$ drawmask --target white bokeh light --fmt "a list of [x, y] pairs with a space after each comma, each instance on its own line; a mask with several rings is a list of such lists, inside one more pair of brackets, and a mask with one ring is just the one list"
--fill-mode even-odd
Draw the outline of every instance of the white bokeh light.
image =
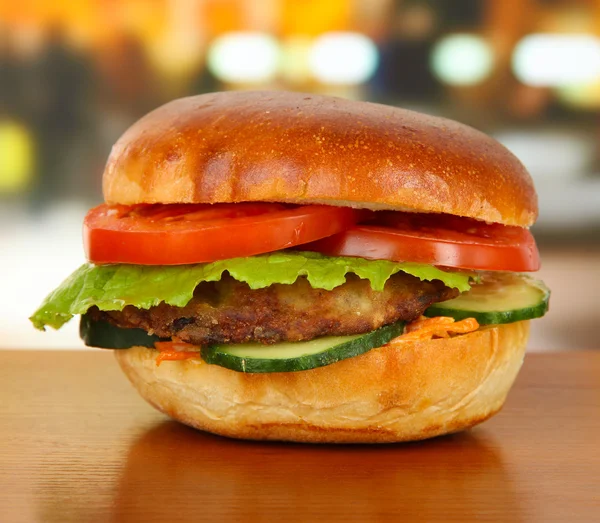
[[255, 32], [232, 32], [215, 39], [210, 46], [208, 52], [208, 69], [220, 80], [232, 83], [256, 83], [269, 81], [275, 77], [278, 68], [280, 56], [280, 49], [278, 41], [268, 34]]
[[371, 39], [362, 34], [349, 32], [333, 32], [324, 34], [315, 40], [311, 50], [309, 60], [311, 73], [319, 81], [327, 84], [340, 85], [354, 85], [363, 83], [369, 80], [376, 70], [379, 60], [379, 54], [376, 46]]
[[541, 86], [556, 87], [589, 83], [600, 78], [600, 39], [592, 35], [533, 34], [523, 38], [517, 45], [514, 51], [512, 63], [515, 75], [523, 83], [534, 86]]
[[442, 82], [452, 85], [473, 85], [479, 83], [487, 78], [491, 72], [494, 64], [493, 53], [489, 45], [482, 37], [466, 34], [455, 34], [444, 37], [438, 42], [433, 50], [431, 58], [431, 66], [434, 73]]

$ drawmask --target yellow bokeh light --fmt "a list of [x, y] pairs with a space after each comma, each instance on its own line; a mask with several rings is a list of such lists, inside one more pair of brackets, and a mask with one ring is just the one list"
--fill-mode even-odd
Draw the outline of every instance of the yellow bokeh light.
[[565, 104], [577, 109], [586, 110], [591, 110], [600, 108], [600, 79], [586, 84], [562, 87], [556, 90], [558, 98]]
[[6, 120], [0, 122], [0, 193], [24, 191], [29, 184], [33, 175], [34, 151], [32, 138], [30, 132], [22, 125], [14, 121]]

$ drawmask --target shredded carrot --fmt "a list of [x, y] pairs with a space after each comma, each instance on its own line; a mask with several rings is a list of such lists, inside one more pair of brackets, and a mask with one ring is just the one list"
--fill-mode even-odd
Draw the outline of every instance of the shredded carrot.
[[424, 341], [436, 338], [449, 338], [451, 334], [465, 334], [477, 330], [480, 326], [475, 318], [469, 318], [456, 322], [452, 317], [440, 317], [428, 318], [422, 317], [406, 326], [404, 334], [394, 339], [388, 343], [393, 344], [397, 342], [414, 341]]
[[159, 366], [162, 361], [167, 361], [184, 360], [193, 358], [197, 358], [200, 354], [197, 352], [193, 352], [171, 351], [161, 351], [156, 360], [156, 365]]
[[155, 345], [156, 350], [161, 351], [188, 351], [192, 350], [199, 351], [199, 346], [185, 342], [184, 342], [175, 337], [170, 341], [156, 342]]
[[405, 328], [405, 333], [416, 332], [425, 329], [430, 329], [433, 327], [437, 328], [441, 328], [455, 324], [455, 320], [450, 317], [441, 317], [427, 318], [422, 316], [418, 319], [408, 324]]
[[200, 347], [189, 343], [184, 342], [175, 337], [171, 341], [159, 342], [155, 342], [155, 347], [160, 353], [156, 359], [156, 365], [159, 366], [162, 361], [169, 361], [184, 360], [198, 357], [199, 355]]

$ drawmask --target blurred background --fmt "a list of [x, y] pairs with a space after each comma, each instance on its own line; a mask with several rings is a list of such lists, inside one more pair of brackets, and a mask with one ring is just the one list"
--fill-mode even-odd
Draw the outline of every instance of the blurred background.
[[173, 98], [210, 91], [237, 89], [286, 89], [381, 102], [456, 119], [491, 134], [519, 156], [534, 178], [540, 201], [540, 218], [534, 230], [545, 264], [539, 276], [554, 290], [551, 314], [534, 323], [531, 350], [600, 348], [595, 332], [600, 318], [600, 83], [600, 0], [241, 0], [0, 0], [0, 348], [82, 348], [75, 320], [60, 332], [36, 332], [26, 320], [46, 294], [84, 261], [81, 243], [81, 222], [88, 208], [102, 201], [101, 180], [105, 159], [118, 136], [141, 115]]

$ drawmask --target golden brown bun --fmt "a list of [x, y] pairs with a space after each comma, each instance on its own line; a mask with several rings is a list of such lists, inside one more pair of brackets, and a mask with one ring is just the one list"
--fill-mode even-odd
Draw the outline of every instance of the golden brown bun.
[[531, 226], [537, 217], [537, 198], [530, 176], [517, 158], [492, 138], [457, 122], [382, 105], [299, 93], [279, 92], [230, 92], [208, 94], [176, 100], [159, 108], [137, 122], [116, 143], [108, 160], [103, 181], [104, 196], [108, 203], [204, 203], [258, 201], [274, 201], [446, 213], [511, 225]]
[[235, 438], [323, 443], [379, 443], [418, 440], [466, 429], [480, 423], [499, 411], [521, 366], [529, 333], [529, 322], [523, 322], [490, 327], [450, 339], [403, 343], [402, 348], [384, 347], [329, 366], [302, 372], [267, 374], [243, 374], [197, 360], [168, 361], [156, 366], [157, 351], [141, 347], [114, 351], [121, 367], [140, 394], [156, 408], [177, 420], [202, 430]]

